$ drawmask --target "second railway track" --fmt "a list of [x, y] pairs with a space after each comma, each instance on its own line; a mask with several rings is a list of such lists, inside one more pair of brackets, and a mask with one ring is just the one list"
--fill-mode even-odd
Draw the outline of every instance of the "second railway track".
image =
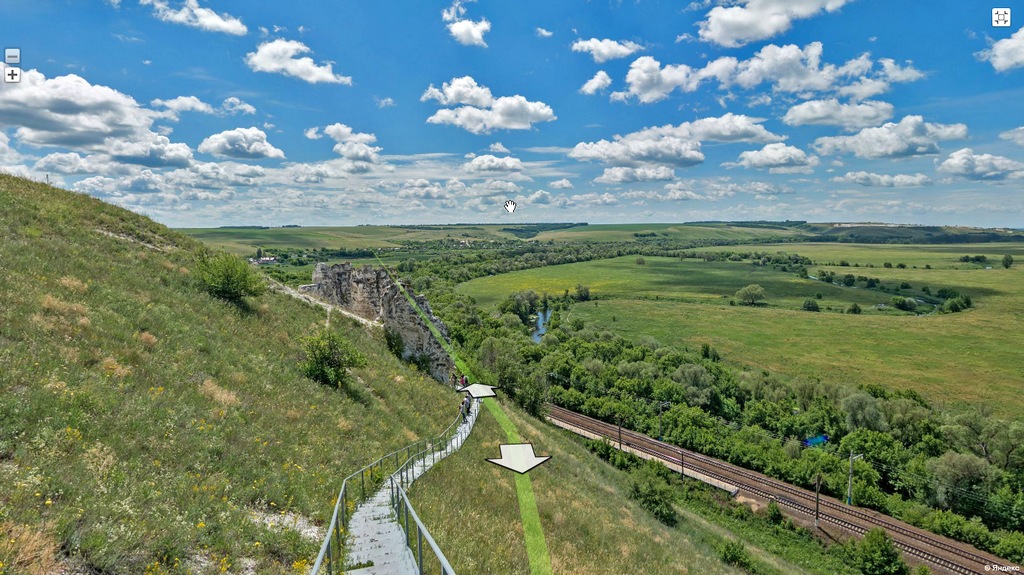
[[[807, 517], [814, 517], [815, 494], [810, 491], [719, 460], [666, 443], [636, 432], [549, 404], [548, 418], [557, 424], [564, 424], [610, 440], [616, 444], [621, 433], [623, 447], [627, 447], [663, 461], [680, 465], [721, 482], [732, 485], [748, 495], [765, 500], [774, 499], [782, 506]], [[978, 550], [967, 544], [945, 538], [873, 511], [846, 505], [831, 497], [821, 496], [820, 520], [860, 536], [872, 528], [881, 527], [885, 529], [898, 547], [907, 554], [945, 573], [964, 574], [980, 574], [990, 572], [993, 566], [1010, 566], [1007, 561]]]

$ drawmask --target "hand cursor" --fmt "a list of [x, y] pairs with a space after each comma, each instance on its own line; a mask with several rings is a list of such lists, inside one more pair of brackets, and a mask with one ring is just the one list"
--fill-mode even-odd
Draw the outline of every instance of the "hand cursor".
[[505, 202], [504, 207], [508, 213], [513, 213], [516, 207], [516, 203], [511, 200], [509, 200]]

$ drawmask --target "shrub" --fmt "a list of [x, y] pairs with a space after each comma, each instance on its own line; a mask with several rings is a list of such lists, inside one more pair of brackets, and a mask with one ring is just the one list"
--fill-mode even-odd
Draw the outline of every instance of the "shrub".
[[242, 259], [234, 255], [225, 253], [211, 255], [204, 255], [199, 261], [197, 267], [197, 275], [200, 281], [208, 292], [215, 297], [235, 303], [241, 302], [245, 296], [258, 296], [263, 294], [266, 289], [265, 282], [258, 272]]
[[869, 531], [858, 546], [858, 566], [864, 575], [909, 575], [909, 569], [887, 533], [882, 528], [874, 528]]
[[894, 296], [890, 301], [891, 305], [896, 308], [905, 311], [914, 311], [917, 306], [916, 301], [912, 298], [906, 298], [899, 296]]
[[860, 306], [855, 302], [849, 306], [846, 311], [847, 314], [861, 314], [862, 310]]
[[940, 309], [946, 313], [955, 313], [973, 307], [973, 303], [970, 297], [966, 295], [958, 295], [949, 299], [943, 303]]
[[816, 292], [814, 298], [820, 300], [824, 297], [823, 296], [821, 292]]
[[350, 377], [348, 373], [348, 368], [365, 365], [365, 357], [349, 342], [334, 331], [328, 328], [324, 328], [318, 333], [304, 339], [303, 343], [305, 354], [305, 358], [302, 364], [302, 371], [305, 376], [319, 383], [335, 388], [340, 388], [349, 383]]
[[743, 543], [737, 540], [727, 542], [720, 552], [720, 559], [725, 563], [744, 569], [749, 569], [751, 565], [751, 559]]
[[766, 510], [766, 517], [769, 522], [776, 525], [781, 524], [784, 520], [784, 516], [778, 504], [774, 501], [770, 501]]
[[390, 326], [385, 326], [384, 331], [384, 337], [387, 348], [398, 358], [402, 358], [405, 350], [404, 343], [400, 332], [396, 329]]
[[803, 302], [802, 309], [806, 311], [815, 312], [820, 312], [820, 307], [816, 300], [812, 299], [808, 299]]
[[629, 497], [637, 501], [642, 507], [650, 512], [660, 521], [670, 526], [676, 525], [678, 518], [673, 503], [675, 496], [674, 490], [660, 473], [658, 467], [665, 469], [661, 464], [650, 462], [643, 465], [631, 473], [628, 492]]

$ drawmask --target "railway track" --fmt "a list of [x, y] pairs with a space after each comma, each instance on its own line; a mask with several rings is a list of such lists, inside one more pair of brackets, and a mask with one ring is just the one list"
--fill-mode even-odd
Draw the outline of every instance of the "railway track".
[[[642, 434], [549, 404], [548, 419], [605, 438], [617, 444], [621, 433], [623, 447], [627, 447], [663, 461], [681, 465], [724, 483], [731, 484], [747, 495], [764, 500], [775, 500], [781, 506], [806, 517], [813, 518], [815, 514], [815, 496], [813, 492], [722, 461], [657, 440]], [[881, 527], [887, 531], [897, 547], [906, 554], [928, 565], [938, 572], [969, 575], [1003, 571], [1003, 567], [1012, 567], [1007, 561], [978, 550], [967, 544], [942, 537], [876, 512], [846, 505], [831, 497], [821, 496], [819, 520], [860, 536], [872, 528]]]

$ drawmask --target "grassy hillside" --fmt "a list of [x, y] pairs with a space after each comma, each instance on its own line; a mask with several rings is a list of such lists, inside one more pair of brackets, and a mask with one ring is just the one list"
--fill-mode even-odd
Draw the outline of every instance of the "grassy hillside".
[[293, 573], [316, 554], [319, 544], [288, 527], [328, 519], [342, 477], [380, 455], [417, 438], [437, 433], [450, 419], [459, 398], [395, 361], [377, 335], [338, 321], [333, 322], [368, 357], [367, 366], [354, 371], [359, 382], [348, 392], [329, 389], [305, 379], [297, 369], [302, 339], [325, 320], [322, 313], [283, 296], [268, 293], [242, 309], [212, 298], [200, 289], [191, 272], [200, 243], [142, 217], [87, 197], [0, 175], [0, 389], [0, 545], [0, 573], [54, 573], [67, 566], [75, 573]]
[[[856, 572], [806, 534], [781, 531], [751, 520], [751, 515], [709, 492], [680, 498], [680, 523], [669, 528], [627, 497], [629, 476], [593, 456], [574, 435], [526, 416], [507, 403], [505, 409], [527, 442], [532, 442], [538, 455], [550, 455], [552, 459], [530, 472], [554, 574], [638, 573], [659, 574], [740, 574], [748, 572], [723, 563], [718, 556], [726, 541], [742, 540], [757, 565], [754, 572], [766, 575], [831, 575]], [[451, 457], [442, 461], [411, 489], [412, 500], [435, 537], [460, 575], [506, 574], [517, 575], [529, 573], [520, 520], [513, 472], [483, 461], [497, 456], [506, 436], [488, 411], [482, 410], [472, 441]]]

